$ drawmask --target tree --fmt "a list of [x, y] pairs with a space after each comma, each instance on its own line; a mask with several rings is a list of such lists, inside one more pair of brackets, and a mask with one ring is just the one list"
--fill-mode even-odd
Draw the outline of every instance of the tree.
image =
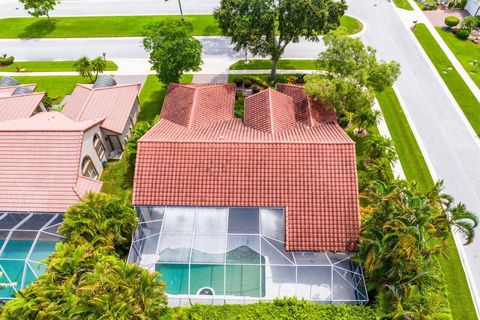
[[49, 14], [50, 11], [54, 9], [54, 7], [61, 1], [57, 0], [20, 0], [20, 3], [22, 3], [24, 7], [24, 8], [31, 16], [35, 17], [46, 16], [50, 22], [51, 20]]
[[109, 248], [123, 256], [127, 254], [128, 252], [132, 234], [137, 224], [137, 216], [132, 206], [127, 203], [122, 199], [118, 197], [102, 193], [88, 193], [79, 203], [71, 207], [66, 211], [64, 221], [62, 225], [59, 229], [59, 233], [65, 236], [72, 243], [80, 242], [85, 240], [94, 245]]
[[150, 61], [157, 73], [159, 80], [167, 85], [174, 82], [179, 82], [181, 75], [187, 71], [200, 71], [200, 66], [203, 62], [201, 58], [202, 50], [202, 44], [197, 40], [188, 34], [192, 30], [191, 25], [176, 21], [165, 21], [147, 26], [146, 31], [146, 36], [143, 41], [144, 47], [150, 56]]
[[79, 72], [80, 76], [89, 78], [90, 82], [95, 82], [99, 74], [103, 72], [106, 68], [106, 62], [103, 57], [99, 56], [93, 59], [89, 59], [87, 56], [83, 56], [76, 61], [75, 61], [74, 65], [77, 72]]
[[376, 118], [371, 110], [374, 102], [375, 94], [393, 85], [400, 73], [399, 63], [378, 61], [375, 50], [370, 47], [366, 47], [360, 40], [343, 35], [333, 34], [323, 37], [328, 49], [318, 55], [317, 64], [324, 67], [324, 73], [306, 76], [305, 88], [308, 94], [312, 95], [324, 105], [328, 106], [336, 112], [339, 117], [345, 114], [351, 114], [354, 121], [363, 132], [367, 129], [366, 125], [374, 122]]
[[273, 0], [222, 0], [219, 7], [215, 9], [214, 15], [224, 36], [230, 37], [236, 51], [243, 51], [248, 50], [254, 54], [264, 57], [269, 56], [272, 62], [271, 79], [275, 78], [277, 64], [288, 44], [300, 42], [301, 36], [310, 41], [319, 41], [319, 37], [339, 27], [341, 18], [346, 10], [347, 6], [344, 0], [283, 0], [279, 1]]
[[129, 174], [133, 177], [134, 173], [135, 163], [137, 154], [138, 140], [146, 133], [152, 128], [152, 124], [147, 121], [139, 121], [136, 125], [132, 132], [132, 134], [128, 140], [125, 149], [128, 162], [128, 170]]

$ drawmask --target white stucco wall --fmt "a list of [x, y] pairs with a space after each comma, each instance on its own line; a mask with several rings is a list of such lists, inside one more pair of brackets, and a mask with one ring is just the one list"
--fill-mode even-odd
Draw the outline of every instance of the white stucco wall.
[[480, 15], [479, 6], [480, 8], [480, 0], [469, 0], [466, 5], [465, 8], [471, 15]]
[[82, 175], [82, 170], [81, 165], [83, 160], [85, 156], [89, 156], [91, 158], [94, 165], [99, 175], [100, 176], [103, 171], [103, 166], [101, 161], [94, 147], [93, 140], [95, 134], [98, 134], [105, 148], [105, 153], [106, 151], [105, 157], [108, 157], [108, 148], [105, 142], [104, 136], [101, 129], [99, 125], [96, 125], [85, 132], [83, 136], [83, 141], [80, 161], [79, 170], [79, 175]]

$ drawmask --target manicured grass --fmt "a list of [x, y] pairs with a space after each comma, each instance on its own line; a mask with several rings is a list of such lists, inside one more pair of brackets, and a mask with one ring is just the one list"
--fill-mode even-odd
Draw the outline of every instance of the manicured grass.
[[[315, 60], [293, 60], [283, 59], [278, 62], [277, 69], [292, 70], [319, 70], [320, 66], [317, 65]], [[271, 61], [264, 59], [252, 59], [246, 64], [243, 59], [236, 62], [230, 66], [230, 70], [252, 70], [271, 69]]]
[[[393, 89], [389, 88], [377, 96], [383, 114], [394, 143], [403, 169], [408, 180], [412, 180], [417, 182], [421, 190], [426, 191], [433, 187], [434, 182], [409, 124], [396, 95]], [[449, 239], [449, 244], [444, 253], [447, 258], [439, 257], [438, 259], [444, 275], [446, 284], [448, 291], [448, 299], [450, 306], [452, 315], [454, 319], [477, 319], [474, 306], [460, 258], [452, 236]]]
[[[473, 94], [456, 70], [452, 65], [450, 61], [424, 24], [418, 24], [414, 33], [420, 43], [442, 78], [467, 118], [470, 123], [477, 134], [480, 135], [480, 103]], [[428, 87], [428, 82], [424, 84]]]
[[[159, 16], [110, 16], [88, 17], [57, 17], [53, 18], [53, 23], [44, 18], [10, 18], [0, 19], [0, 38], [72, 38], [95, 37], [122, 37], [143, 36], [145, 26], [154, 23], [167, 20], [178, 20], [181, 18], [177, 15], [163, 15]], [[192, 26], [192, 35], [199, 36], [217, 36], [222, 34], [213, 15], [186, 15], [184, 20]], [[360, 21], [352, 17], [344, 16], [341, 20], [341, 27], [349, 34], [353, 34], [359, 32], [363, 27]]]
[[[16, 67], [22, 69], [22, 72], [54, 72], [73, 71], [77, 71], [74, 65], [75, 61], [19, 61], [21, 62], [16, 62], [9, 66], [0, 67], [0, 72], [17, 72]], [[107, 60], [107, 65], [105, 71], [115, 71], [119, 68], [113, 61]]]
[[344, 29], [344, 31], [348, 34], [354, 34], [360, 32], [363, 28], [363, 26], [361, 22], [357, 19], [350, 16], [342, 16], [340, 22], [340, 27]]
[[[114, 162], [109, 162], [104, 170], [100, 179], [103, 183], [102, 192], [119, 195], [121, 195], [125, 198], [131, 200], [131, 193], [133, 186], [133, 172], [129, 172], [127, 162], [124, 156], [120, 161]], [[143, 121], [156, 122], [161, 110], [166, 91], [165, 87], [158, 79], [155, 75], [149, 75], [146, 80], [139, 95], [140, 110], [137, 121]], [[182, 83], [191, 83], [193, 75], [184, 75], [181, 80]]]
[[[462, 40], [457, 38], [453, 33], [443, 29], [440, 27], [435, 27], [440, 35], [468, 73], [475, 83], [480, 87], [480, 45], [474, 43], [470, 41]], [[474, 60], [478, 61], [476, 65], [472, 64]]]
[[31, 84], [36, 83], [37, 87], [35, 91], [40, 92], [47, 92], [50, 97], [57, 97], [56, 102], [59, 103], [63, 100], [64, 96], [70, 94], [78, 83], [89, 83], [88, 79], [78, 76], [15, 76], [14, 78], [18, 80], [22, 84]]
[[407, 10], [411, 11], [415, 10], [413, 8], [407, 0], [393, 0], [394, 3], [398, 8]]

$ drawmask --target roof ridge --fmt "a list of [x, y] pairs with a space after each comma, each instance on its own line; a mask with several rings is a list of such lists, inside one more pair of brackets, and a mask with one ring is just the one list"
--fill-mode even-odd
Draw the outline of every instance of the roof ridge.
[[140, 83], [127, 83], [123, 84], [119, 84], [112, 86], [92, 88], [89, 88], [90, 90], [95, 91], [105, 90], [112, 89], [116, 89], [120, 88], [131, 87], [141, 85]]
[[189, 114], [188, 128], [191, 128], [194, 117], [196, 106], [196, 104], [198, 92], [199, 91], [198, 88], [192, 88], [190, 89], [194, 90], [194, 94], [192, 104], [190, 115]]
[[272, 106], [273, 103], [272, 94], [273, 91], [272, 88], [268, 88], [268, 102], [269, 114], [269, 118], [271, 130], [272, 133], [275, 133], [274, 123], [273, 116], [274, 116], [273, 113], [274, 112]]
[[14, 95], [4, 96], [0, 96], [0, 99], [16, 98], [21, 97], [27, 96], [40, 95], [44, 95], [47, 93], [43, 92], [32, 92], [30, 93], [26, 93]]
[[76, 118], [77, 119], [71, 119], [74, 120], [75, 122], [79, 122], [81, 117], [83, 114], [85, 110], [88, 103], [93, 95], [94, 91], [93, 88], [90, 88], [82, 86], [84, 88], [86, 88], [90, 90], [90, 92], [87, 99], [86, 98], [85, 102], [82, 107]]

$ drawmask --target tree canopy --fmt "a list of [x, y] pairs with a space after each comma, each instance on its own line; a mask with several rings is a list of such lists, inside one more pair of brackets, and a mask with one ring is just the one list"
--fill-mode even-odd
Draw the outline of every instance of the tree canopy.
[[306, 83], [305, 88], [307, 92], [318, 100], [325, 106], [329, 107], [335, 111], [339, 117], [344, 117], [355, 122], [358, 127], [364, 129], [366, 125], [375, 123], [378, 113], [372, 112], [375, 94], [393, 85], [400, 73], [400, 65], [396, 62], [377, 61], [376, 52], [373, 48], [366, 46], [358, 39], [338, 34], [332, 34], [324, 37], [327, 49], [318, 55], [317, 63], [323, 67], [322, 73], [306, 76]]
[[201, 42], [189, 35], [192, 26], [184, 22], [170, 20], [150, 25], [146, 29], [146, 35], [143, 42], [144, 47], [150, 56], [150, 61], [157, 73], [159, 80], [167, 85], [171, 83], [178, 82], [183, 73], [189, 71], [200, 71], [200, 66], [203, 62], [201, 58], [202, 50]]
[[275, 78], [277, 64], [288, 44], [299, 42], [301, 37], [311, 41], [318, 41], [320, 36], [339, 27], [341, 18], [346, 10], [347, 6], [344, 0], [280, 0], [222, 0], [219, 7], [215, 9], [214, 14], [224, 35], [230, 38], [236, 51], [247, 50], [253, 54], [271, 58], [272, 62], [271, 79]]
[[30, 15], [34, 17], [38, 17], [45, 16], [50, 20], [49, 12], [54, 9], [54, 7], [61, 1], [57, 0], [20, 0], [20, 3], [22, 3], [25, 9]]

